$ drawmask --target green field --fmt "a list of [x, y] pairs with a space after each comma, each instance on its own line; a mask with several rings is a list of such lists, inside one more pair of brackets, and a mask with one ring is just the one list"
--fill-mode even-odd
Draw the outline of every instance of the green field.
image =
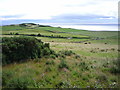
[[[70, 50], [76, 54], [66, 55], [63, 57], [46, 57], [25, 61], [27, 62], [9, 64], [2, 67], [3, 73], [3, 88], [9, 87], [26, 88], [118, 88], [120, 83], [118, 78], [120, 74], [119, 71], [120, 71], [118, 65], [119, 54], [118, 41], [120, 37], [118, 35], [118, 31], [96, 31], [80, 30], [68, 28], [53, 27], [47, 26], [44, 27], [42, 26], [27, 24], [27, 26], [14, 25], [2, 26], [2, 33], [1, 37], [14, 37], [25, 36], [34, 37], [38, 39], [41, 39], [43, 42], [50, 43], [50, 48], [53, 50], [57, 53], [60, 51], [68, 51]], [[61, 63], [62, 64], [63, 64], [67, 67], [60, 68]], [[38, 36], [38, 34], [42, 35], [43, 36]]]

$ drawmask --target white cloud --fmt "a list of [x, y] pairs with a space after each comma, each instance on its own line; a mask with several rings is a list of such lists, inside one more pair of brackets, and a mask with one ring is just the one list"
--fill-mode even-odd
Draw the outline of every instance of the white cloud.
[[115, 17], [108, 17], [106, 18], [98, 18], [101, 19], [115, 19]]
[[0, 16], [13, 15], [21, 15], [21, 17], [11, 18], [2, 18], [3, 20], [14, 19], [50, 19], [55, 16], [63, 14], [78, 14], [82, 15], [91, 14], [107, 16], [113, 16], [117, 18], [118, 14], [117, 12], [118, 4], [118, 0], [86, 0], [1, 0], [0, 3], [1, 3], [0, 8], [1, 9], [0, 11], [1, 15]]

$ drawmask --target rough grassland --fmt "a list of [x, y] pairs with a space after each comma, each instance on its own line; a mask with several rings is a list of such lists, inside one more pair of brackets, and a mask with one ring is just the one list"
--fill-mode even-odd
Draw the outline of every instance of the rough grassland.
[[[96, 88], [117, 88], [119, 83], [120, 83], [118, 78], [119, 74], [120, 73], [115, 73], [114, 70], [117, 70], [118, 67], [116, 63], [117, 63], [119, 51], [120, 51], [118, 47], [118, 38], [120, 37], [116, 37], [118, 34], [118, 32], [99, 32], [83, 30], [79, 30], [67, 28], [51, 27], [41, 27], [31, 28], [16, 26], [3, 26], [3, 34], [17, 33], [22, 34], [39, 34], [39, 33], [43, 35], [59, 35], [69, 37], [75, 37], [73, 36], [80, 37], [92, 37], [89, 39], [71, 39], [65, 38], [67, 39], [59, 38], [40, 37], [34, 36], [38, 39], [41, 39], [42, 41], [50, 43], [50, 48], [57, 52], [66, 50], [70, 50], [76, 53], [69, 56], [61, 56], [57, 58], [53, 56], [39, 59], [37, 59], [22, 63], [16, 63], [3, 66], [3, 87], [9, 87], [30, 88], [80, 88], [91, 88], [89, 87]], [[0, 37], [5, 37], [18, 36], [20, 35], [4, 35]], [[62, 65], [65, 67], [61, 68], [61, 66]], [[103, 39], [100, 38], [105, 38]]]

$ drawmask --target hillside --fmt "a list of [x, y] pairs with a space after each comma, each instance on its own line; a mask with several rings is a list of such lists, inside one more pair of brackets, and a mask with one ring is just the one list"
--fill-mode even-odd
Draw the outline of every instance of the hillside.
[[[4, 75], [2, 77], [3, 81], [3, 88], [38, 88], [118, 88], [120, 83], [118, 78], [120, 74], [119, 63], [120, 65], [119, 58], [120, 50], [118, 47], [118, 41], [119, 37], [117, 31], [96, 31], [80, 30], [68, 28], [54, 27], [47, 25], [42, 25], [31, 23], [21, 23], [23, 24], [12, 25], [2, 26], [2, 33], [1, 37], [3, 38], [7, 37], [2, 44], [5, 45], [4, 48], [5, 54], [10, 56], [6, 61], [13, 60], [13, 62], [7, 64], [2, 66], [3, 70], [2, 74]], [[42, 55], [47, 51], [43, 52], [45, 48], [45, 45], [38, 42], [39, 41], [40, 41], [44, 43], [50, 43], [48, 51], [51, 50], [55, 53], [50, 54], [46, 56]], [[28, 55], [28, 57], [27, 58], [23, 55]], [[21, 37], [25, 37], [24, 41]], [[41, 49], [41, 54], [38, 53]], [[16, 49], [17, 51], [19, 53], [16, 53]], [[35, 56], [37, 54], [39, 57]], [[25, 48], [26, 46], [26, 49], [22, 49]], [[14, 57], [11, 56], [12, 54]]]
[[[94, 31], [80, 30], [68, 28], [54, 27], [53, 27], [46, 25], [40, 25], [32, 23], [25, 23], [17, 25], [13, 25], [3, 26], [2, 29], [2, 34], [4, 35], [8, 34], [8, 36], [11, 35], [26, 34], [34, 36], [32, 35], [37, 35], [40, 37], [36, 37], [42, 39], [44, 40], [42, 41], [46, 41], [47, 38], [47, 42], [51, 41], [50, 42], [55, 40], [54, 37], [59, 37], [61, 43], [62, 42], [66, 42], [64, 41], [71, 42], [78, 42], [85, 41], [93, 39], [98, 39], [96, 40], [111, 38], [112, 40], [112, 37], [118, 36], [118, 32], [116, 31]], [[117, 37], [114, 39], [118, 40]], [[49, 38], [49, 37], [53, 37], [54, 38]], [[45, 39], [43, 38], [44, 36], [45, 38]], [[41, 35], [41, 37], [39, 36]]]

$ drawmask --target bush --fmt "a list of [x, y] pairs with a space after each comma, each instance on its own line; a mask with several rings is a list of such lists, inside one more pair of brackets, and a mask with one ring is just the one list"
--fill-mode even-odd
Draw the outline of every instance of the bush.
[[45, 44], [40, 40], [37, 39], [33, 37], [28, 37], [23, 36], [19, 37], [3, 37], [2, 40], [3, 41], [2, 44], [2, 50], [3, 56], [4, 58], [2, 59], [3, 65], [6, 64], [12, 63], [15, 62], [24, 61], [28, 59], [31, 59], [40, 58], [44, 56], [50, 56], [48, 55], [56, 53], [54, 51], [50, 49], [49, 44]]
[[55, 59], [57, 57], [54, 55], [50, 55], [50, 59], [51, 58]]
[[118, 59], [113, 61], [113, 64], [111, 68], [110, 67], [110, 72], [115, 74], [119, 74], [120, 72], [120, 59], [118, 57]]
[[9, 82], [9, 79], [13, 77], [14, 73], [14, 72], [7, 70], [9, 71], [3, 71], [2, 74], [2, 86], [4, 86], [8, 83], [6, 82]]
[[44, 70], [47, 72], [48, 72], [52, 71], [51, 67], [48, 67]]
[[83, 76], [82, 79], [83, 80], [89, 82], [89, 78], [87, 76]]
[[89, 70], [88, 64], [85, 62], [80, 62], [79, 66], [79, 68], [80, 66], [82, 71], [85, 70]]
[[71, 51], [66, 50], [64, 51], [60, 51], [59, 53], [63, 55], [70, 56], [73, 54], [76, 54], [74, 53], [70, 50]]
[[107, 76], [103, 74], [100, 74], [95, 78], [101, 82], [107, 82], [108, 81]]
[[48, 61], [46, 61], [46, 65], [54, 65], [56, 63], [52, 60]]
[[19, 78], [14, 78], [8, 82], [7, 81], [7, 85], [5, 85], [9, 88], [13, 88], [22, 89], [26, 89], [32, 86], [32, 88], [34, 84], [32, 79], [29, 77], [24, 77], [26, 78], [22, 77], [17, 77]]
[[115, 74], [120, 73], [120, 70], [118, 66], [113, 66], [110, 68], [110, 72]]
[[75, 55], [76, 60], [77, 59], [81, 57], [79, 55]]
[[59, 65], [59, 67], [60, 69], [65, 68], [69, 69], [69, 68], [65, 60], [62, 59]]
[[19, 35], [19, 33], [15, 33], [15, 35]]
[[40, 32], [37, 36], [41, 36]]

